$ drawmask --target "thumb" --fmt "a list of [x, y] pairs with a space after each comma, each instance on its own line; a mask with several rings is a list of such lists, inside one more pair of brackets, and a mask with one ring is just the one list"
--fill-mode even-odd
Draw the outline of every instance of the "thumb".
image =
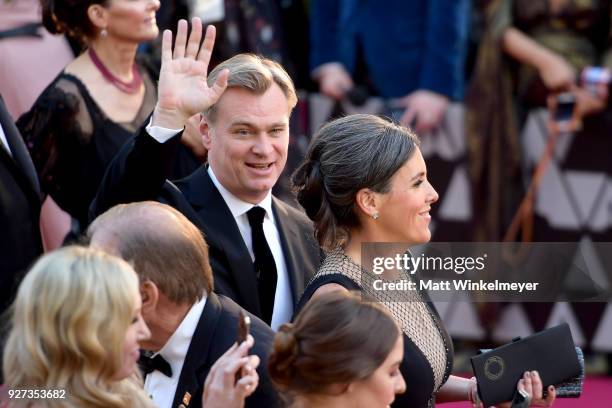
[[215, 98], [215, 100], [217, 100], [225, 90], [227, 86], [229, 75], [229, 69], [225, 69], [220, 72], [220, 73], [212, 87], [213, 94]]

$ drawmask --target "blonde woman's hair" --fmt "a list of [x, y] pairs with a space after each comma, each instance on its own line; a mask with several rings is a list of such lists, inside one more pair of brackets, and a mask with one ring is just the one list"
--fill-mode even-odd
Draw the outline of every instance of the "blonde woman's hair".
[[123, 346], [126, 332], [133, 319], [135, 300], [138, 294], [138, 278], [129, 264], [118, 258], [94, 249], [73, 246], [58, 250], [44, 256], [36, 262], [21, 283], [11, 313], [11, 329], [4, 351], [4, 378], [9, 389], [26, 388], [65, 389], [67, 399], [51, 400], [22, 401], [23, 405], [33, 404], [44, 407], [154, 407], [152, 402], [142, 390], [142, 380], [138, 373], [123, 380], [112, 380], [123, 365]]

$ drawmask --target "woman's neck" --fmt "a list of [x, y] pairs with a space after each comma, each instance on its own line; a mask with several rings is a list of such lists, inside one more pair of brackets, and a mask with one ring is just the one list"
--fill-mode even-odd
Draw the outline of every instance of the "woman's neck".
[[369, 242], [379, 242], [376, 238], [362, 228], [354, 228], [349, 231], [349, 239], [347, 243], [344, 248], [345, 253], [352, 261], [358, 265], [361, 265], [362, 249], [363, 244]]
[[107, 38], [96, 38], [90, 45], [106, 68], [115, 76], [121, 80], [128, 82], [133, 79], [133, 73], [132, 68], [134, 63], [137, 50], [137, 44], [129, 43], [120, 43], [112, 41]]

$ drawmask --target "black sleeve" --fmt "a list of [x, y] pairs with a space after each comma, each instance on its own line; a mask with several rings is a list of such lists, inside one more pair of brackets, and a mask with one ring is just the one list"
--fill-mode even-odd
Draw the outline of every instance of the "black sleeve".
[[53, 83], [40, 96], [29, 111], [23, 114], [16, 123], [30, 154], [40, 181], [42, 193], [51, 195], [61, 208], [74, 216], [78, 216], [81, 211], [79, 194], [75, 193], [79, 190], [86, 167], [83, 151], [91, 135], [84, 132], [77, 116], [85, 116], [90, 119], [78, 92], [70, 92]]
[[89, 209], [89, 217], [90, 221], [108, 209], [117, 204], [149, 200], [156, 200], [166, 182], [166, 178], [172, 167], [175, 154], [180, 144], [181, 132], [164, 143], [159, 143], [146, 132], [144, 124], [138, 134], [133, 140], [125, 144], [109, 165], [97, 193]]
[[279, 395], [270, 378], [268, 372], [268, 357], [272, 349], [274, 340], [274, 333], [264, 322], [252, 315], [251, 316], [251, 334], [255, 338], [255, 343], [249, 354], [257, 354], [261, 361], [257, 369], [259, 377], [259, 383], [254, 393], [245, 400], [245, 408], [269, 407], [273, 408], [281, 406], [281, 401]]

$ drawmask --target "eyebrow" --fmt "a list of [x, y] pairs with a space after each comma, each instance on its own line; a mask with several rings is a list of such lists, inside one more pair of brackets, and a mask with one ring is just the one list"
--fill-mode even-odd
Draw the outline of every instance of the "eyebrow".
[[[254, 124], [254, 123], [247, 121], [238, 121], [231, 124], [230, 127], [244, 126], [247, 127], [256, 128], [259, 127]], [[270, 128], [283, 127], [287, 127], [289, 123], [281, 122], [276, 122], [265, 127]]]
[[411, 181], [415, 180], [421, 177], [425, 176], [425, 172], [421, 172], [417, 174], [411, 178]]

